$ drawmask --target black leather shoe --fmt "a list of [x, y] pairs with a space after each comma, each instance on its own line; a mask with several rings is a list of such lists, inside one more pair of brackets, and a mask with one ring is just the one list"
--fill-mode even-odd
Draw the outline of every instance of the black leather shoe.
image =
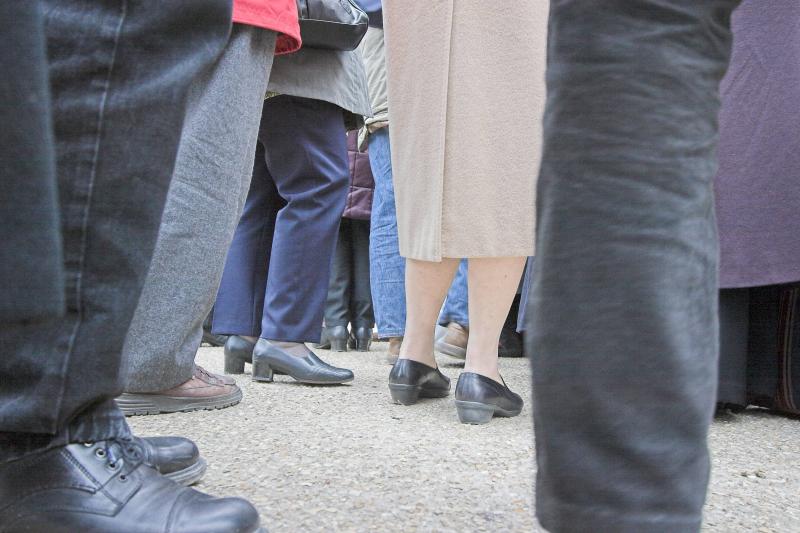
[[417, 402], [419, 398], [440, 398], [445, 397], [449, 394], [450, 386], [450, 379], [441, 373], [439, 369], [408, 359], [398, 359], [393, 366], [389, 376], [389, 387], [391, 396], [395, 403], [406, 405], [411, 405]]
[[225, 343], [224, 350], [224, 372], [228, 374], [243, 374], [245, 363], [251, 363], [253, 351], [255, 344], [237, 335], [230, 335]]
[[361, 352], [369, 352], [373, 338], [373, 331], [371, 327], [360, 326], [360, 327], [353, 328], [352, 334], [350, 338], [350, 346], [351, 348]]
[[305, 357], [298, 357], [287, 352], [264, 339], [259, 339], [253, 352], [253, 381], [273, 382], [273, 374], [283, 373], [302, 383], [319, 385], [340, 384], [352, 381], [354, 377], [353, 372], [347, 369], [334, 367], [322, 361], [308, 348]]
[[195, 483], [202, 479], [207, 467], [205, 460], [201, 458], [197, 446], [189, 439], [181, 437], [152, 437], [142, 438], [134, 437], [142, 449], [144, 462], [155, 468], [160, 473], [166, 477], [180, 484], [187, 486]]
[[237, 498], [216, 498], [179, 485], [163, 476], [145, 462], [140, 445], [132, 439], [104, 441], [92, 444], [74, 444], [31, 455], [0, 466], [0, 530], [4, 533], [38, 532], [43, 533], [104, 532], [147, 533], [167, 532], [174, 533], [260, 533], [258, 512], [248, 501]]
[[484, 424], [489, 422], [494, 416], [511, 417], [519, 415], [524, 403], [521, 397], [509, 389], [505, 383], [499, 383], [490, 378], [476, 373], [464, 372], [459, 377], [455, 394], [455, 402], [459, 419], [462, 423], [471, 424]]
[[346, 326], [331, 326], [325, 328], [325, 334], [327, 341], [328, 347], [331, 351], [340, 352], [346, 352], [348, 349], [348, 341], [350, 338], [350, 334]]

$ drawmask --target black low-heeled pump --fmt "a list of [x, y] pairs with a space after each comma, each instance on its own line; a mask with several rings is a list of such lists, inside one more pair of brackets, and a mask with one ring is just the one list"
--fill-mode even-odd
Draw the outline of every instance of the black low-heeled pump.
[[393, 366], [389, 376], [389, 388], [391, 396], [394, 402], [404, 405], [411, 405], [417, 402], [419, 398], [439, 398], [446, 397], [450, 390], [450, 379], [438, 369], [409, 359], [398, 359]]
[[354, 379], [353, 372], [347, 369], [335, 367], [321, 360], [308, 348], [305, 356], [301, 357], [293, 355], [264, 339], [259, 339], [253, 351], [253, 364], [252, 377], [253, 381], [272, 382], [274, 374], [285, 374], [302, 383], [320, 385], [346, 384]]
[[373, 331], [371, 327], [360, 326], [360, 327], [353, 328], [352, 334], [350, 340], [350, 348], [362, 352], [369, 352], [373, 338]]
[[519, 415], [524, 403], [521, 397], [509, 389], [505, 382], [499, 383], [488, 377], [473, 372], [464, 372], [459, 377], [455, 393], [455, 402], [459, 419], [464, 424], [487, 424], [494, 416], [507, 417], [513, 417]]
[[245, 363], [252, 363], [252, 356], [255, 344], [237, 335], [230, 335], [224, 345], [224, 372], [227, 374], [243, 374]]
[[336, 352], [348, 352], [348, 342], [350, 335], [346, 326], [332, 326], [330, 327], [326, 327], [327, 339], [330, 345], [330, 350]]

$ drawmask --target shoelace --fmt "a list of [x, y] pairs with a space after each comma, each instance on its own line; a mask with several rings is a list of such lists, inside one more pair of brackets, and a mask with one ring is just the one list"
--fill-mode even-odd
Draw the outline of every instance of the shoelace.
[[[120, 438], [114, 438], [103, 441], [103, 447], [98, 449], [96, 453], [101, 457], [105, 457], [108, 465], [111, 469], [116, 470], [124, 464], [128, 464], [131, 470], [135, 469], [138, 465], [144, 462], [145, 454], [141, 444], [136, 441], [133, 437], [122, 437]], [[94, 446], [94, 442], [88, 442], [83, 445], [89, 447]]]
[[216, 384], [222, 384], [221, 380], [211, 373], [209, 372], [199, 365], [195, 365], [195, 369], [196, 373], [207, 378], [211, 383]]

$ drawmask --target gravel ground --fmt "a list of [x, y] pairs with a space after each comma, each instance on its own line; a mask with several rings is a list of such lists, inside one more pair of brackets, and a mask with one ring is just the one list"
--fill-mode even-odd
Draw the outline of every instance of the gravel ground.
[[[386, 343], [377, 343], [371, 353], [320, 353], [322, 359], [354, 370], [355, 382], [339, 387], [303, 386], [282, 375], [272, 384], [251, 382], [249, 374], [236, 377], [245, 394], [240, 404], [224, 410], [129, 418], [138, 435], [181, 435], [194, 439], [209, 463], [207, 475], [197, 488], [218, 495], [238, 495], [249, 499], [261, 510], [263, 522], [273, 533], [326, 531], [378, 532], [413, 531], [460, 532], [540, 531], [533, 516], [534, 455], [530, 401], [517, 419], [496, 419], [487, 426], [469, 426], [458, 423], [452, 396], [445, 400], [425, 400], [412, 407], [397, 406], [390, 401], [386, 384], [389, 368], [384, 362]], [[774, 416], [759, 409], [736, 415], [728, 414], [714, 421], [711, 438], [714, 472], [705, 514], [705, 531], [800, 532], [800, 421]], [[529, 369], [526, 360], [503, 359], [500, 366], [506, 382], [526, 399], [530, 397]], [[197, 362], [214, 372], [222, 372], [222, 348], [201, 348]], [[455, 383], [460, 367], [456, 360], [440, 356], [440, 365]]]

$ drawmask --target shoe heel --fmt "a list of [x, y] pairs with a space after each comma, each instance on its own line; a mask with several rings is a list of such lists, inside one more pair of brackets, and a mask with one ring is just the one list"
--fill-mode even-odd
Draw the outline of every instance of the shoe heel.
[[494, 409], [492, 406], [476, 402], [463, 401], [455, 400], [458, 417], [461, 423], [468, 424], [485, 424], [490, 422], [494, 415]]
[[410, 405], [414, 404], [418, 401], [420, 392], [419, 388], [412, 385], [389, 384], [390, 393], [393, 400], [396, 403], [404, 405]]
[[331, 350], [335, 352], [348, 352], [347, 345], [347, 338], [343, 339], [331, 339]]
[[225, 351], [224, 358], [224, 372], [227, 374], [243, 374], [245, 366], [245, 360], [235, 355]]
[[273, 370], [266, 361], [259, 360], [254, 357], [252, 371], [252, 380], [260, 382], [273, 382], [274, 371]]
[[356, 351], [363, 352], [369, 352], [370, 350], [372, 339], [362, 339], [358, 338], [360, 339], [356, 339]]

